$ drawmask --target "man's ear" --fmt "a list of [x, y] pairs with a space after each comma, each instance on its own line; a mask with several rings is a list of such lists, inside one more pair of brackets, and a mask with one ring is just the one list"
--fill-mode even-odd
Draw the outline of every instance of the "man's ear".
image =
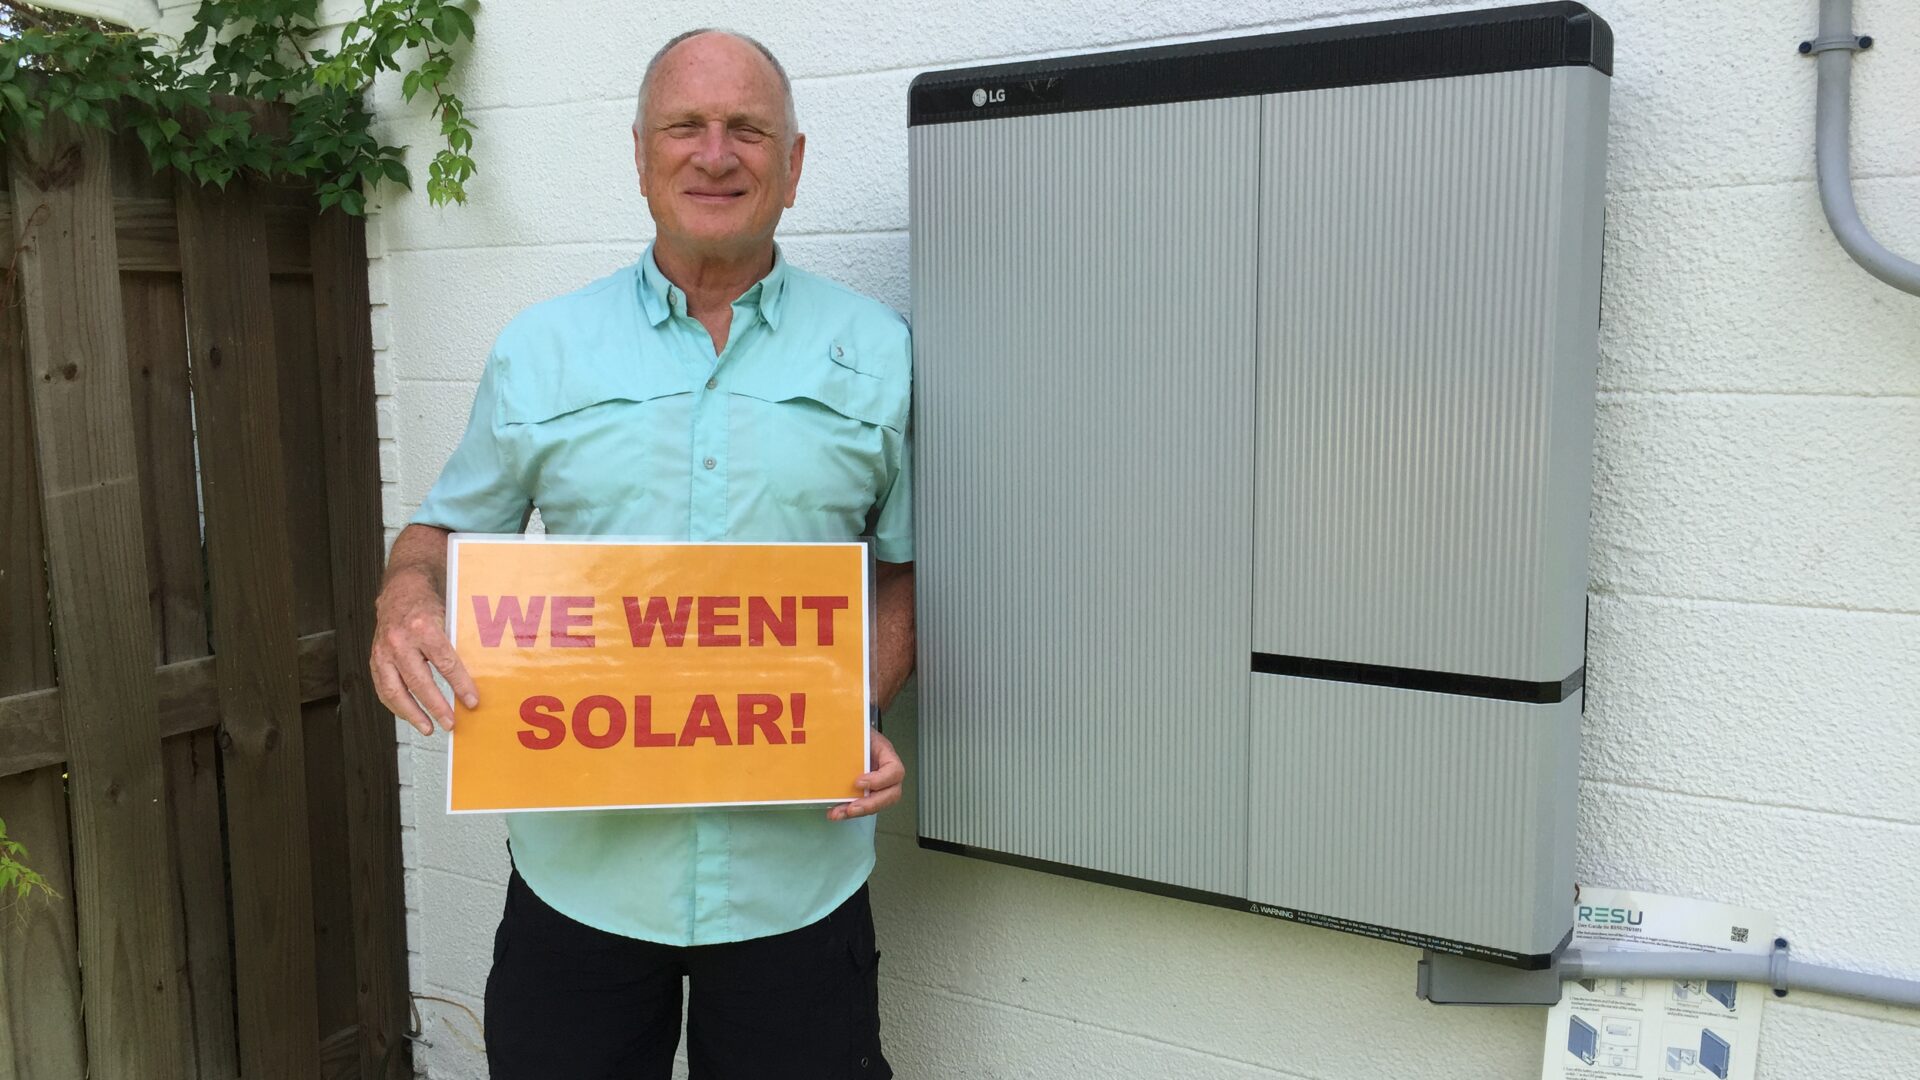
[[805, 153], [805, 134], [797, 134], [790, 152], [789, 175], [784, 205], [789, 209], [794, 205], [803, 165]]
[[631, 131], [634, 143], [634, 161], [638, 180], [639, 190], [643, 197], [649, 197], [648, 184], [648, 176], [645, 160], [645, 144], [638, 120], [633, 126]]

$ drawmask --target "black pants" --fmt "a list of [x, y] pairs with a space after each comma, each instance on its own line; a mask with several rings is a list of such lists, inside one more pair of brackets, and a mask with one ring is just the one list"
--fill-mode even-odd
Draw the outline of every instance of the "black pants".
[[866, 886], [824, 918], [790, 933], [735, 943], [680, 948], [636, 940], [585, 926], [554, 910], [533, 893], [516, 872], [512, 875], [486, 989], [485, 1030], [491, 1080], [667, 1080], [680, 1034], [682, 977], [688, 977], [688, 1056], [692, 1080], [888, 1080], [893, 1074], [880, 1051], [877, 1004], [877, 952]]

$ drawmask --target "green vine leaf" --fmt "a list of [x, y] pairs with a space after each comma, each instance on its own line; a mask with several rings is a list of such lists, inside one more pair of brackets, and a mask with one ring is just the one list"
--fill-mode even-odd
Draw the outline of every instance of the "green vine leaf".
[[28, 853], [25, 847], [7, 834], [4, 820], [0, 820], [0, 895], [13, 891], [16, 901], [23, 901], [36, 892], [48, 899], [58, 895], [42, 875], [25, 865]]
[[[473, 4], [428, 0], [365, 0], [363, 14], [342, 26], [336, 50], [317, 48], [319, 0], [201, 0], [184, 35], [169, 47], [154, 37], [15, 0], [0, 0], [0, 141], [37, 130], [49, 114], [65, 115], [75, 123], [136, 134], [155, 172], [172, 169], [196, 183], [223, 187], [242, 172], [313, 180], [323, 208], [336, 205], [354, 216], [366, 213], [366, 187], [383, 181], [412, 188], [404, 147], [385, 146], [368, 134], [372, 118], [364, 99], [381, 71], [401, 73], [404, 100], [427, 94], [429, 117], [439, 120], [444, 145], [428, 164], [427, 195], [434, 205], [466, 202], [465, 184], [473, 175], [473, 125], [449, 85], [457, 46], [474, 38]], [[249, 113], [216, 106], [216, 95], [289, 104], [284, 133], [254, 131]]]

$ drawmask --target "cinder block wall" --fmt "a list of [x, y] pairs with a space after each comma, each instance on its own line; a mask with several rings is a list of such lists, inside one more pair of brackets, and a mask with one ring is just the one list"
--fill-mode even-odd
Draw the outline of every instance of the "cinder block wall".
[[[1794, 53], [1816, 24], [1814, 0], [1594, 0], [1617, 34], [1593, 539], [1591, 676], [1578, 860], [1582, 880], [1700, 896], [1774, 911], [1803, 955], [1872, 971], [1920, 973], [1920, 301], [1868, 279], [1830, 240], [1812, 182], [1813, 64]], [[791, 66], [810, 156], [782, 241], [792, 260], [907, 308], [906, 84], [925, 68], [1470, 7], [1363, 0], [975, 1], [967, 4], [595, 2], [560, 5], [490, 0], [459, 84], [480, 127], [471, 206], [436, 210], [419, 193], [379, 192], [372, 271], [387, 525], [403, 524], [455, 443], [491, 336], [519, 308], [634, 259], [650, 233], [631, 165], [632, 91], [647, 56], [673, 32], [715, 22], [762, 36]], [[1414, 1000], [1411, 949], [917, 850], [911, 797], [883, 820], [876, 889], [888, 1053], [904, 1078], [1180, 1077], [1193, 1078], [1527, 1077], [1539, 1071], [1542, 1011], [1433, 1009]], [[485, 1075], [475, 1024], [507, 865], [498, 821], [443, 816], [444, 744], [400, 732], [413, 986], [426, 1000], [422, 1073], [442, 1079]], [[1920, 259], [1920, 8], [1893, 0], [1859, 0], [1856, 23], [1881, 42], [1855, 64], [1855, 164], [1864, 217], [1893, 248]], [[1920, 1015], [1799, 995], [1768, 1007], [1761, 1076], [1901, 1079], [1920, 1058]], [[422, 174], [436, 131], [386, 86], [379, 103]], [[914, 708], [909, 694], [888, 726], [912, 761]]]

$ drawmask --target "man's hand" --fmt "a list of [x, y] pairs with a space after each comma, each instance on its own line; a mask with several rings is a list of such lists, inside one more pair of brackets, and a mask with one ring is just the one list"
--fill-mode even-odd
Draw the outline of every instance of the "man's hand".
[[874, 768], [856, 779], [856, 784], [865, 794], [859, 799], [832, 807], [827, 815], [830, 820], [841, 821], [876, 813], [899, 802], [902, 796], [902, 786], [906, 773], [904, 765], [890, 741], [877, 730], [871, 733]]
[[432, 735], [434, 720], [450, 731], [454, 722], [452, 709], [433, 680], [431, 670], [437, 668], [468, 710], [478, 706], [476, 686], [452, 646], [445, 629], [444, 600], [437, 585], [436, 565], [445, 573], [445, 531], [411, 525], [395, 543], [387, 579], [376, 602], [377, 621], [370, 663], [373, 685], [381, 701], [425, 736]]
[[[877, 597], [874, 659], [877, 666], [876, 700], [883, 708], [890, 704], [912, 670], [914, 658], [914, 597], [912, 564], [879, 562], [876, 569]], [[828, 818], [837, 821], [874, 814], [900, 801], [906, 769], [892, 743], [876, 730], [872, 732], [872, 770], [856, 779], [856, 785], [865, 793], [861, 798], [829, 809]]]

